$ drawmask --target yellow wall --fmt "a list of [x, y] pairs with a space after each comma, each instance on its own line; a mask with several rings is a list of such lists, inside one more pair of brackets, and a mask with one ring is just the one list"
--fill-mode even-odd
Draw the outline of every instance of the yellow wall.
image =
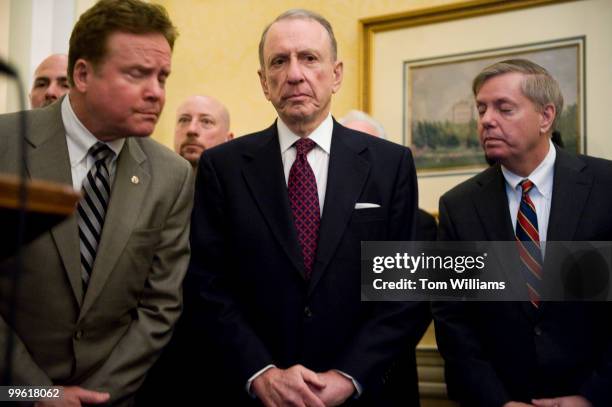
[[[0, 0], [0, 58], [5, 59], [8, 54], [9, 34], [10, 0]], [[4, 76], [0, 76], [0, 112], [4, 112], [7, 101], [7, 87], [8, 83], [6, 78]]]
[[155, 0], [165, 6], [180, 33], [173, 55], [173, 71], [168, 83], [166, 106], [153, 138], [172, 147], [175, 111], [182, 100], [191, 94], [202, 93], [214, 96], [226, 104], [230, 112], [233, 132], [238, 136], [262, 129], [270, 125], [275, 117], [275, 112], [262, 94], [257, 74], [258, 64], [257, 48], [262, 29], [278, 15], [289, 8], [306, 8], [320, 13], [332, 23], [338, 41], [339, 55], [345, 65], [343, 86], [332, 102], [332, 113], [337, 117], [344, 115], [348, 110], [358, 108], [358, 99], [359, 19], [457, 2], [461, 0], [230, 0]]

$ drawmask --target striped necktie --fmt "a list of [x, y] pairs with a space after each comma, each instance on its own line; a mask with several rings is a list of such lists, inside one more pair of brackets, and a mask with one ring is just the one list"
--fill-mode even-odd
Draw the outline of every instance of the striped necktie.
[[305, 269], [305, 276], [308, 280], [312, 273], [318, 242], [320, 219], [320, 209], [316, 179], [314, 173], [307, 160], [307, 154], [315, 147], [316, 143], [310, 139], [300, 139], [294, 145], [297, 151], [295, 160], [290, 170], [288, 181], [288, 195], [300, 246], [302, 251]]
[[83, 182], [82, 192], [83, 196], [78, 205], [78, 220], [80, 244], [81, 273], [84, 289], [88, 285], [93, 268], [97, 250], [101, 235], [110, 194], [111, 187], [110, 166], [114, 153], [110, 148], [101, 142], [97, 142], [87, 153], [94, 158], [95, 162]]
[[522, 190], [522, 198], [517, 216], [516, 233], [516, 241], [522, 265], [522, 271], [526, 282], [528, 294], [530, 301], [535, 308], [539, 308], [541, 288], [543, 265], [538, 228], [537, 216], [534, 204], [529, 195], [529, 193], [534, 185], [530, 180], [526, 179], [520, 182]]

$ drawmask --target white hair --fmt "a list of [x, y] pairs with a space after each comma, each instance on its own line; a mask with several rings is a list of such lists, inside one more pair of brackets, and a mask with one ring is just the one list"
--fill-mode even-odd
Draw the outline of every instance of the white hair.
[[371, 125], [377, 132], [377, 136], [383, 139], [386, 139], [386, 134], [384, 128], [381, 123], [376, 120], [366, 113], [362, 111], [358, 110], [350, 110], [344, 117], [339, 120], [340, 124], [346, 125], [350, 123], [358, 121], [362, 121], [367, 123]]

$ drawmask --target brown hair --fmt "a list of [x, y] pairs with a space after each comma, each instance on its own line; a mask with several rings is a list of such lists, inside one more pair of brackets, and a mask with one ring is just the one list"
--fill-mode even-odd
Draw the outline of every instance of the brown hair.
[[324, 27], [329, 36], [331, 49], [332, 61], [336, 61], [337, 57], [337, 42], [331, 25], [327, 19], [315, 12], [303, 9], [291, 9], [279, 15], [274, 21], [267, 25], [262, 34], [259, 44], [259, 57], [260, 67], [264, 69], [264, 59], [263, 52], [265, 40], [270, 27], [275, 23], [282, 20], [295, 19], [309, 19], [317, 22]]
[[493, 77], [508, 73], [520, 73], [524, 75], [524, 79], [522, 83], [522, 91], [525, 97], [534, 103], [538, 109], [542, 109], [547, 105], [552, 103], [555, 107], [555, 119], [553, 123], [552, 129], [556, 129], [563, 107], [563, 97], [558, 83], [550, 74], [546, 69], [531, 61], [524, 59], [508, 59], [491, 65], [483, 69], [474, 79], [472, 85], [473, 93], [475, 97], [486, 81]]
[[81, 58], [88, 60], [95, 67], [106, 57], [108, 37], [113, 33], [120, 32], [139, 34], [159, 33], [163, 35], [172, 49], [178, 33], [171, 21], [165, 8], [161, 5], [151, 4], [138, 0], [101, 0], [81, 15], [72, 32], [69, 43], [68, 78], [70, 85], [74, 85], [73, 74], [76, 61]]

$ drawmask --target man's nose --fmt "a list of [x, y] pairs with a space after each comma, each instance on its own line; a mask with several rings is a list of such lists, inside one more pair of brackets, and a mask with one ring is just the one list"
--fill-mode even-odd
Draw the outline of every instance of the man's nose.
[[297, 84], [301, 83], [304, 79], [302, 68], [297, 57], [293, 57], [288, 61], [288, 66], [287, 79], [290, 84]]
[[495, 125], [495, 115], [492, 109], [488, 109], [480, 115], [479, 119], [480, 123], [483, 127], [484, 128], [489, 128]]
[[197, 137], [199, 127], [199, 123], [197, 118], [193, 118], [189, 123], [189, 125], [187, 131], [188, 131], [188, 135], [196, 135]]
[[46, 99], [50, 99], [57, 100], [62, 94], [62, 92], [63, 88], [58, 84], [54, 81], [52, 81], [45, 91], [45, 97]]
[[160, 82], [156, 76], [152, 75], [150, 79], [146, 81], [144, 92], [147, 99], [159, 100], [164, 96], [165, 92], [164, 86]]

